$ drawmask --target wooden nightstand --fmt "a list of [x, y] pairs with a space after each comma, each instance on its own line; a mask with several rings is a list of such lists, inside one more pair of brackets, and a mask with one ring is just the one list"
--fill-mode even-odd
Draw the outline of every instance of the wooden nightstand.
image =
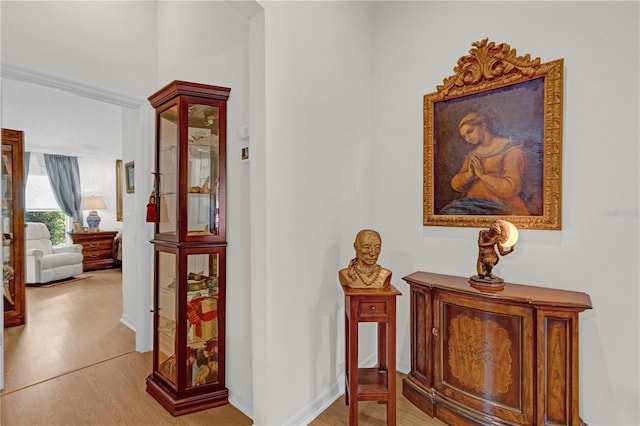
[[69, 233], [73, 243], [82, 245], [83, 261], [83, 271], [102, 269], [106, 269], [115, 267], [114, 249], [114, 241], [117, 231], [100, 231], [97, 232]]

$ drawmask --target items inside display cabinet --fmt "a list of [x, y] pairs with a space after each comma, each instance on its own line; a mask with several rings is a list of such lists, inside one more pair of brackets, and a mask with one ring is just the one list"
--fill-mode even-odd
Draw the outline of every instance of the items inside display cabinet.
[[[187, 350], [187, 386], [195, 386], [218, 382], [218, 355], [219, 351], [218, 340], [219, 335], [218, 312], [219, 283], [218, 278], [218, 254], [213, 254], [187, 255], [187, 270], [196, 272], [187, 272], [185, 279], [186, 284]], [[176, 383], [176, 306], [177, 300], [176, 295], [175, 254], [160, 251], [158, 264], [160, 269], [159, 298], [158, 340], [159, 344], [158, 358], [159, 372], [172, 382]]]
[[[219, 108], [200, 104], [189, 104], [188, 118], [189, 122], [187, 142], [187, 231], [189, 235], [219, 235], [219, 189], [220, 181]], [[173, 233], [176, 229], [177, 194], [175, 189], [176, 181], [176, 157], [178, 129], [176, 107], [160, 113], [160, 182], [160, 233]]]
[[189, 255], [187, 263], [189, 271], [199, 271], [197, 272], [189, 272], [187, 276], [187, 350], [188, 356], [187, 361], [191, 366], [190, 376], [188, 373], [188, 386], [195, 386], [218, 382], [218, 355], [219, 351], [218, 342], [219, 331], [218, 318], [218, 298], [219, 294], [218, 273], [218, 255], [202, 255]]

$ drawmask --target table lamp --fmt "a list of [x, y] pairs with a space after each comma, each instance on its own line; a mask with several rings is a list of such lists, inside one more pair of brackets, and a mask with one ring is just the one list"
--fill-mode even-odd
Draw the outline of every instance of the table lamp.
[[497, 220], [491, 224], [488, 230], [480, 230], [478, 238], [478, 248], [477, 275], [474, 275], [469, 278], [471, 285], [500, 290], [504, 287], [504, 280], [492, 274], [493, 267], [498, 263], [499, 259], [498, 253], [502, 256], [506, 256], [514, 251], [515, 245], [518, 239], [518, 230], [512, 223], [504, 220]]
[[96, 210], [99, 209], [105, 209], [106, 205], [103, 196], [92, 196], [86, 197], [82, 197], [81, 204], [81, 210], [89, 210], [89, 213], [86, 219], [89, 231], [90, 232], [98, 232], [101, 219]]

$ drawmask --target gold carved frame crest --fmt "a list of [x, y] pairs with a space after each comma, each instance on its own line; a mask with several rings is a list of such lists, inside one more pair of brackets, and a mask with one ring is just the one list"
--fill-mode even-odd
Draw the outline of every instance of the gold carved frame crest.
[[[459, 58], [453, 75], [444, 79], [435, 92], [424, 96], [424, 130], [423, 221], [425, 226], [486, 227], [498, 219], [508, 220], [521, 229], [561, 230], [561, 181], [563, 102], [563, 59], [543, 63], [527, 54], [521, 57], [507, 44], [496, 44], [485, 39], [474, 43], [469, 55]], [[478, 142], [469, 142], [460, 136], [465, 124], [484, 126], [497, 138], [483, 138], [497, 141], [494, 148], [481, 150]], [[481, 158], [477, 173], [472, 174], [471, 157]], [[454, 177], [466, 171], [464, 187], [455, 183]], [[483, 179], [476, 187], [474, 179]]]

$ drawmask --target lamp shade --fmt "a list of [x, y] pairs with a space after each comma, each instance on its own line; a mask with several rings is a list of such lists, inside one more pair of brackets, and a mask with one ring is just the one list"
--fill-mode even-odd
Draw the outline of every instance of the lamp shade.
[[106, 209], [106, 205], [103, 196], [89, 196], [87, 197], [82, 197], [81, 202], [81, 210], [91, 210]]
[[513, 247], [518, 240], [519, 235], [516, 227], [510, 222], [503, 220], [498, 220], [501, 230], [501, 236], [500, 245], [506, 248]]

